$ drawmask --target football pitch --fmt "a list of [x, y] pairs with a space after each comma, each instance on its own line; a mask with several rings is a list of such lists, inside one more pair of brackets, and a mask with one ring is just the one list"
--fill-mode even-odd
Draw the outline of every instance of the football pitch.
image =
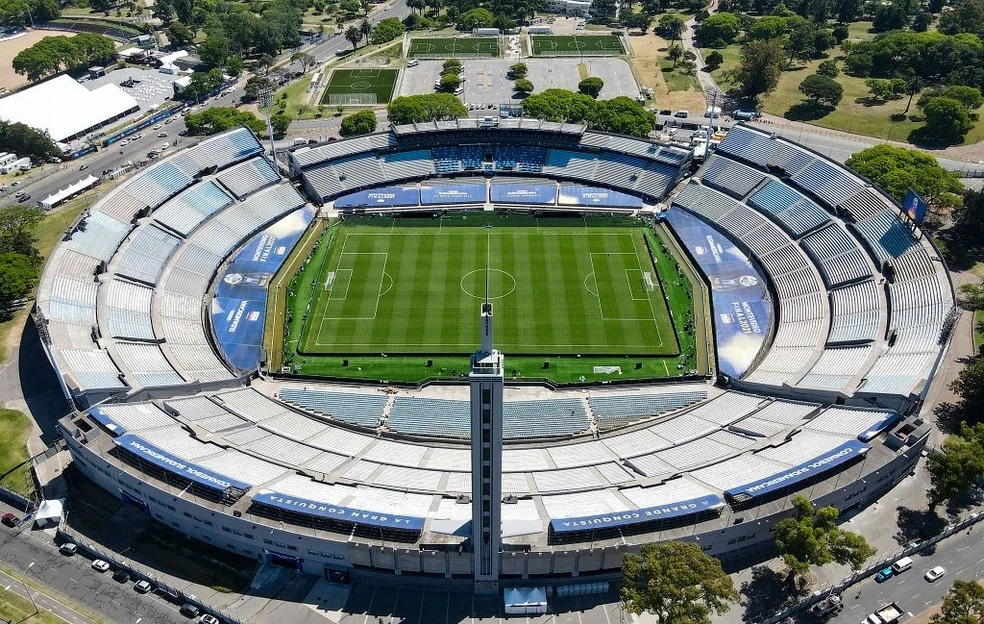
[[322, 240], [327, 246], [314, 271], [305, 272], [310, 280], [310, 307], [299, 337], [299, 351], [308, 354], [468, 354], [479, 344], [479, 307], [487, 293], [495, 309], [495, 345], [511, 355], [674, 355], [681, 352], [664, 293], [642, 227], [573, 225], [537, 227], [507, 225], [486, 227], [480, 225], [440, 227], [341, 225], [332, 228]]
[[589, 55], [593, 56], [616, 55], [623, 55], [625, 51], [620, 38], [614, 35], [572, 35], [568, 36], [552, 35], [535, 35], [531, 37], [532, 56], [568, 56]]
[[392, 97], [398, 76], [398, 70], [390, 69], [337, 69], [332, 74], [321, 100], [322, 105], [368, 105], [388, 103]]
[[497, 57], [500, 53], [500, 43], [497, 37], [451, 37], [447, 38], [412, 38], [408, 52], [408, 57], [431, 58], [477, 57]]

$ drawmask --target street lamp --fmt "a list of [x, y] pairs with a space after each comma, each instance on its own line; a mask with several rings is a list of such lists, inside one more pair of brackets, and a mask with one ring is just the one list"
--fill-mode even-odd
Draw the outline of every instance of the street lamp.
[[[31, 592], [29, 587], [23, 579], [21, 579], [21, 582], [25, 589], [25, 590], [35, 609], [34, 615], [40, 614], [39, 608]], [[32, 561], [25, 572], [29, 571], [36, 563]]]

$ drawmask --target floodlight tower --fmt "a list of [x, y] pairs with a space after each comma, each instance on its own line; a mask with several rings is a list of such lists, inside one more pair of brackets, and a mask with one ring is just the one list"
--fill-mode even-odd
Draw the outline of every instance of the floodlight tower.
[[498, 592], [501, 544], [502, 464], [502, 429], [504, 370], [502, 354], [493, 348], [493, 309], [488, 297], [488, 268], [486, 268], [486, 297], [480, 309], [481, 331], [481, 346], [472, 356], [470, 378], [472, 498], [472, 514], [471, 533], [475, 590], [481, 592]]
[[259, 92], [258, 96], [260, 107], [265, 109], [265, 118], [270, 144], [272, 163], [274, 169], [278, 177], [281, 178], [279, 164], [277, 160], [275, 142], [272, 126], [271, 117], [271, 112], [273, 105], [273, 91], [272, 86], [265, 86]]

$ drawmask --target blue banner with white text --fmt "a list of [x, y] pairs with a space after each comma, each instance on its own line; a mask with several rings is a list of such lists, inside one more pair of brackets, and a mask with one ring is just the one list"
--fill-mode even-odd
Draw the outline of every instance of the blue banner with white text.
[[752, 498], [769, 494], [779, 489], [791, 487], [800, 482], [816, 476], [860, 457], [869, 450], [870, 446], [856, 440], [849, 440], [842, 445], [818, 457], [784, 471], [750, 483], [727, 490], [726, 494], [732, 497], [743, 495]]
[[508, 204], [529, 204], [552, 205], [556, 204], [557, 188], [555, 184], [538, 184], [504, 183], [498, 184], [492, 183], [491, 188], [491, 201]]
[[425, 518], [360, 510], [268, 491], [253, 494], [252, 501], [289, 511], [316, 517], [378, 527], [418, 531], [423, 531]]
[[711, 285], [719, 370], [729, 376], [739, 378], [747, 372], [766, 342], [772, 320], [773, 310], [765, 278], [742, 251], [726, 236], [687, 210], [674, 208], [663, 215], [697, 263]]
[[563, 533], [630, 525], [640, 523], [682, 517], [716, 509], [722, 507], [724, 503], [720, 497], [714, 494], [711, 494], [698, 498], [641, 509], [579, 517], [556, 519], [551, 519], [550, 526], [555, 533]]
[[641, 198], [614, 190], [579, 185], [561, 184], [558, 203], [562, 205], [631, 208], [637, 209], [642, 207], [643, 203]]
[[459, 204], [467, 204], [484, 203], [487, 199], [487, 190], [485, 184], [465, 184], [431, 186], [420, 186], [420, 202], [424, 205]]
[[406, 187], [387, 187], [355, 192], [338, 198], [334, 202], [334, 208], [339, 209], [384, 207], [407, 206], [415, 206], [419, 204], [419, 192], [416, 186]]
[[316, 214], [316, 208], [308, 205], [285, 216], [254, 236], [234, 254], [231, 262], [223, 268], [217, 279], [214, 298], [211, 303], [210, 317], [219, 350], [224, 358], [237, 369], [245, 371], [255, 369], [261, 361], [263, 332], [269, 282], [286, 259]]
[[245, 483], [179, 458], [167, 452], [138, 436], [128, 433], [114, 439], [115, 444], [141, 459], [155, 465], [165, 471], [172, 473], [208, 487], [222, 491], [232, 488], [243, 490], [248, 490], [250, 486]]

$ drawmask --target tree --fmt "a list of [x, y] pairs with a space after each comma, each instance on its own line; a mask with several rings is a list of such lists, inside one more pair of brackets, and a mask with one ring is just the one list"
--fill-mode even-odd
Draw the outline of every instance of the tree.
[[952, 587], [944, 598], [940, 612], [932, 617], [931, 624], [981, 624], [984, 620], [984, 586], [974, 581], [955, 580]]
[[635, 28], [644, 34], [649, 28], [653, 20], [653, 16], [644, 12], [640, 12], [636, 13], [630, 13], [626, 14], [621, 17], [622, 24], [628, 28]]
[[448, 59], [443, 62], [442, 69], [442, 75], [445, 74], [451, 73], [460, 75], [463, 71], [463, 66], [460, 60], [456, 59]]
[[589, 96], [593, 98], [597, 98], [605, 84], [602, 79], [598, 77], [588, 77], [579, 82], [578, 87], [578, 92]]
[[930, 99], [922, 109], [926, 119], [924, 128], [930, 137], [947, 143], [958, 143], [962, 141], [965, 134], [973, 127], [973, 123], [965, 106], [958, 100], [947, 97], [936, 97]]
[[926, 32], [931, 24], [932, 24], [933, 18], [932, 14], [928, 12], [919, 12], [913, 20], [912, 27], [913, 31], [918, 32]]
[[191, 75], [190, 82], [179, 95], [180, 98], [187, 101], [198, 101], [206, 97], [220, 88], [224, 80], [221, 70], [217, 69], [212, 69], [207, 72], [196, 72]]
[[461, 82], [461, 78], [456, 73], [446, 73], [441, 76], [439, 83], [439, 90], [447, 92], [452, 92], [460, 86]]
[[786, 34], [788, 30], [788, 23], [786, 18], [781, 16], [768, 16], [757, 19], [747, 33], [748, 40], [769, 39], [780, 38]]
[[682, 57], [684, 52], [683, 47], [677, 44], [672, 44], [667, 50], [667, 54], [673, 62], [673, 67], [676, 68], [677, 64]]
[[274, 136], [278, 138], [284, 136], [293, 120], [291, 116], [284, 113], [277, 113], [270, 116], [271, 124]]
[[655, 32], [661, 36], [667, 39], [672, 43], [679, 39], [686, 26], [684, 19], [680, 15], [672, 14], [665, 14], [659, 18]]
[[272, 88], [273, 84], [268, 78], [259, 76], [251, 76], [247, 81], [244, 87], [244, 93], [245, 97], [251, 100], [256, 100], [260, 97], [261, 93]]
[[403, 23], [399, 19], [391, 17], [382, 20], [376, 24], [372, 31], [371, 37], [374, 44], [382, 44], [393, 40], [402, 35], [405, 30]]
[[353, 50], [357, 49], [358, 44], [362, 38], [362, 34], [360, 30], [357, 26], [353, 25], [347, 28], [344, 34], [345, 39], [351, 43], [353, 47]]
[[595, 100], [585, 95], [568, 90], [555, 88], [546, 90], [531, 96], [524, 101], [523, 106], [524, 115], [553, 122], [584, 123], [596, 105]]
[[295, 62], [300, 63], [302, 72], [306, 71], [308, 67], [316, 64], [317, 62], [313, 55], [303, 52], [295, 52], [290, 56], [292, 64]]
[[741, 31], [741, 22], [737, 15], [726, 12], [719, 12], [709, 17], [702, 22], [696, 32], [699, 43], [702, 47], [716, 47], [718, 42], [731, 43]]
[[959, 0], [952, 5], [952, 10], [940, 13], [939, 30], [946, 34], [973, 33], [979, 35], [984, 34], [984, 2], [980, 0]]
[[734, 73], [734, 79], [738, 86], [739, 93], [745, 97], [754, 98], [772, 91], [778, 83], [781, 74], [784, 61], [784, 52], [781, 42], [776, 40], [761, 40], [748, 42], [741, 49], [739, 66]]
[[709, 624], [711, 613], [719, 615], [728, 611], [731, 604], [738, 601], [739, 596], [730, 577], [724, 572], [718, 560], [702, 552], [699, 544], [679, 542], [644, 543], [640, 555], [626, 554], [623, 564], [623, 580], [620, 593], [628, 611], [636, 615], [647, 613], [653, 616], [658, 624]]
[[958, 194], [962, 188], [958, 180], [953, 174], [941, 167], [934, 157], [923, 152], [884, 144], [865, 149], [852, 155], [845, 164], [860, 175], [870, 180], [884, 190], [898, 202], [902, 202], [910, 186], [926, 200], [931, 211], [940, 211], [958, 204], [960, 200]]
[[907, 24], [908, 20], [908, 16], [903, 6], [894, 2], [884, 4], [879, 4], [875, 12], [872, 28], [876, 32], [885, 32], [904, 28]]
[[868, 88], [873, 98], [877, 100], [886, 101], [892, 98], [893, 94], [893, 90], [891, 81], [885, 79], [869, 78], [865, 80], [865, 84]]
[[621, 96], [608, 100], [587, 100], [594, 105], [587, 118], [587, 124], [589, 128], [602, 131], [639, 137], [646, 137], [656, 126], [656, 117], [635, 100], [625, 96]]
[[[932, 483], [928, 493], [930, 507], [934, 508], [940, 504], [953, 502], [972, 488], [975, 483], [984, 476], [984, 422], [972, 426], [962, 422], [959, 432], [945, 439], [940, 451], [930, 454], [927, 465]], [[971, 381], [978, 382], [984, 381], [984, 365], [979, 364], [979, 359], [961, 371], [961, 379], [955, 380], [953, 386]], [[975, 397], [974, 400], [979, 402], [982, 397]], [[980, 393], [980, 389], [974, 389], [974, 393]]]
[[709, 71], [713, 71], [719, 68], [724, 63], [724, 57], [718, 50], [713, 50], [705, 57], [705, 64]]
[[475, 8], [461, 14], [458, 19], [458, 26], [459, 30], [470, 31], [476, 28], [488, 28], [492, 27], [495, 21], [495, 17], [492, 12], [484, 8]]
[[345, 117], [341, 122], [340, 135], [344, 137], [356, 136], [369, 134], [375, 131], [377, 127], [377, 119], [375, 113], [371, 110], [364, 110]]
[[787, 66], [791, 65], [794, 59], [798, 59], [804, 61], [808, 60], [817, 54], [816, 42], [817, 36], [817, 29], [812, 23], [798, 16], [787, 18], [787, 22], [791, 23], [790, 32], [786, 42], [786, 47], [788, 55], [788, 61]]
[[942, 97], [950, 98], [958, 101], [970, 112], [975, 111], [984, 104], [984, 99], [979, 88], [970, 86], [960, 85], [948, 86], [942, 93]]
[[32, 81], [41, 79], [64, 69], [69, 70], [83, 69], [93, 65], [106, 65], [115, 59], [115, 42], [107, 37], [88, 33], [81, 33], [73, 37], [59, 36], [49, 36], [43, 38], [33, 45], [19, 52], [12, 60], [12, 65], [16, 73], [25, 75]]
[[828, 59], [821, 62], [818, 67], [817, 72], [818, 74], [832, 78], [835, 78], [839, 75], [840, 71], [837, 66], [836, 61], [832, 59]]
[[790, 580], [797, 574], [806, 573], [811, 565], [824, 565], [831, 562], [850, 565], [856, 570], [877, 551], [861, 536], [839, 528], [836, 523], [839, 513], [837, 509], [829, 506], [817, 509], [806, 497], [798, 496], [793, 499], [794, 515], [775, 524], [773, 532], [776, 547], [790, 570]]
[[534, 89], [534, 85], [528, 78], [522, 78], [518, 79], [514, 82], [514, 89], [519, 93], [524, 96], [530, 94]]
[[190, 44], [195, 38], [195, 32], [180, 22], [176, 22], [169, 25], [167, 29], [167, 34], [168, 38], [175, 47], [181, 47]]
[[830, 77], [818, 74], [812, 74], [804, 79], [799, 86], [800, 91], [817, 106], [833, 108], [837, 106], [843, 97], [843, 87], [837, 82]]
[[189, 135], [201, 135], [208, 136], [243, 126], [245, 125], [257, 133], [264, 133], [266, 129], [264, 123], [251, 112], [229, 107], [211, 107], [198, 112], [189, 114], [184, 118]]
[[12, 303], [26, 296], [34, 288], [38, 275], [38, 267], [29, 256], [18, 253], [9, 252], [0, 254], [0, 317], [6, 316], [6, 311], [10, 308]]
[[847, 40], [849, 36], [849, 30], [847, 26], [841, 24], [836, 26], [832, 29], [831, 33], [836, 43], [840, 44]]
[[963, 201], [954, 208], [951, 214], [952, 225], [940, 234], [945, 241], [945, 248], [947, 259], [951, 266], [958, 264], [962, 267], [972, 266], [979, 258], [984, 257], [984, 192], [968, 190], [963, 193]]
[[508, 71], [508, 76], [513, 79], [526, 78], [528, 71], [528, 66], [524, 63], [516, 63], [511, 65]]
[[467, 117], [468, 111], [459, 99], [452, 94], [444, 93], [435, 93], [398, 97], [389, 103], [387, 110], [388, 120], [393, 124], [398, 125], [432, 121], [450, 120]]
[[44, 212], [39, 208], [26, 206], [18, 204], [14, 204], [0, 209], [0, 254], [15, 254], [27, 257], [33, 265], [40, 267], [42, 259], [36, 247], [37, 239], [35, 233], [37, 227], [44, 218]]
[[207, 67], [212, 68], [222, 67], [227, 61], [230, 55], [231, 43], [229, 38], [223, 32], [215, 30], [208, 33], [204, 42], [198, 46], [198, 56]]
[[368, 45], [370, 41], [370, 36], [372, 32], [373, 28], [368, 19], [364, 18], [359, 25], [359, 30], [362, 36], [365, 40]]
[[47, 132], [38, 130], [20, 122], [12, 123], [0, 120], [0, 150], [30, 158], [35, 163], [42, 163], [50, 161], [52, 157], [60, 155], [61, 151], [51, 139]]
[[[964, 367], [950, 385], [950, 389], [962, 397], [961, 405], [962, 411], [975, 421], [984, 421], [984, 414], [981, 410], [984, 405], [984, 387], [981, 383], [984, 379], [984, 360], [975, 359]], [[984, 442], [984, 436], [980, 439]]]

